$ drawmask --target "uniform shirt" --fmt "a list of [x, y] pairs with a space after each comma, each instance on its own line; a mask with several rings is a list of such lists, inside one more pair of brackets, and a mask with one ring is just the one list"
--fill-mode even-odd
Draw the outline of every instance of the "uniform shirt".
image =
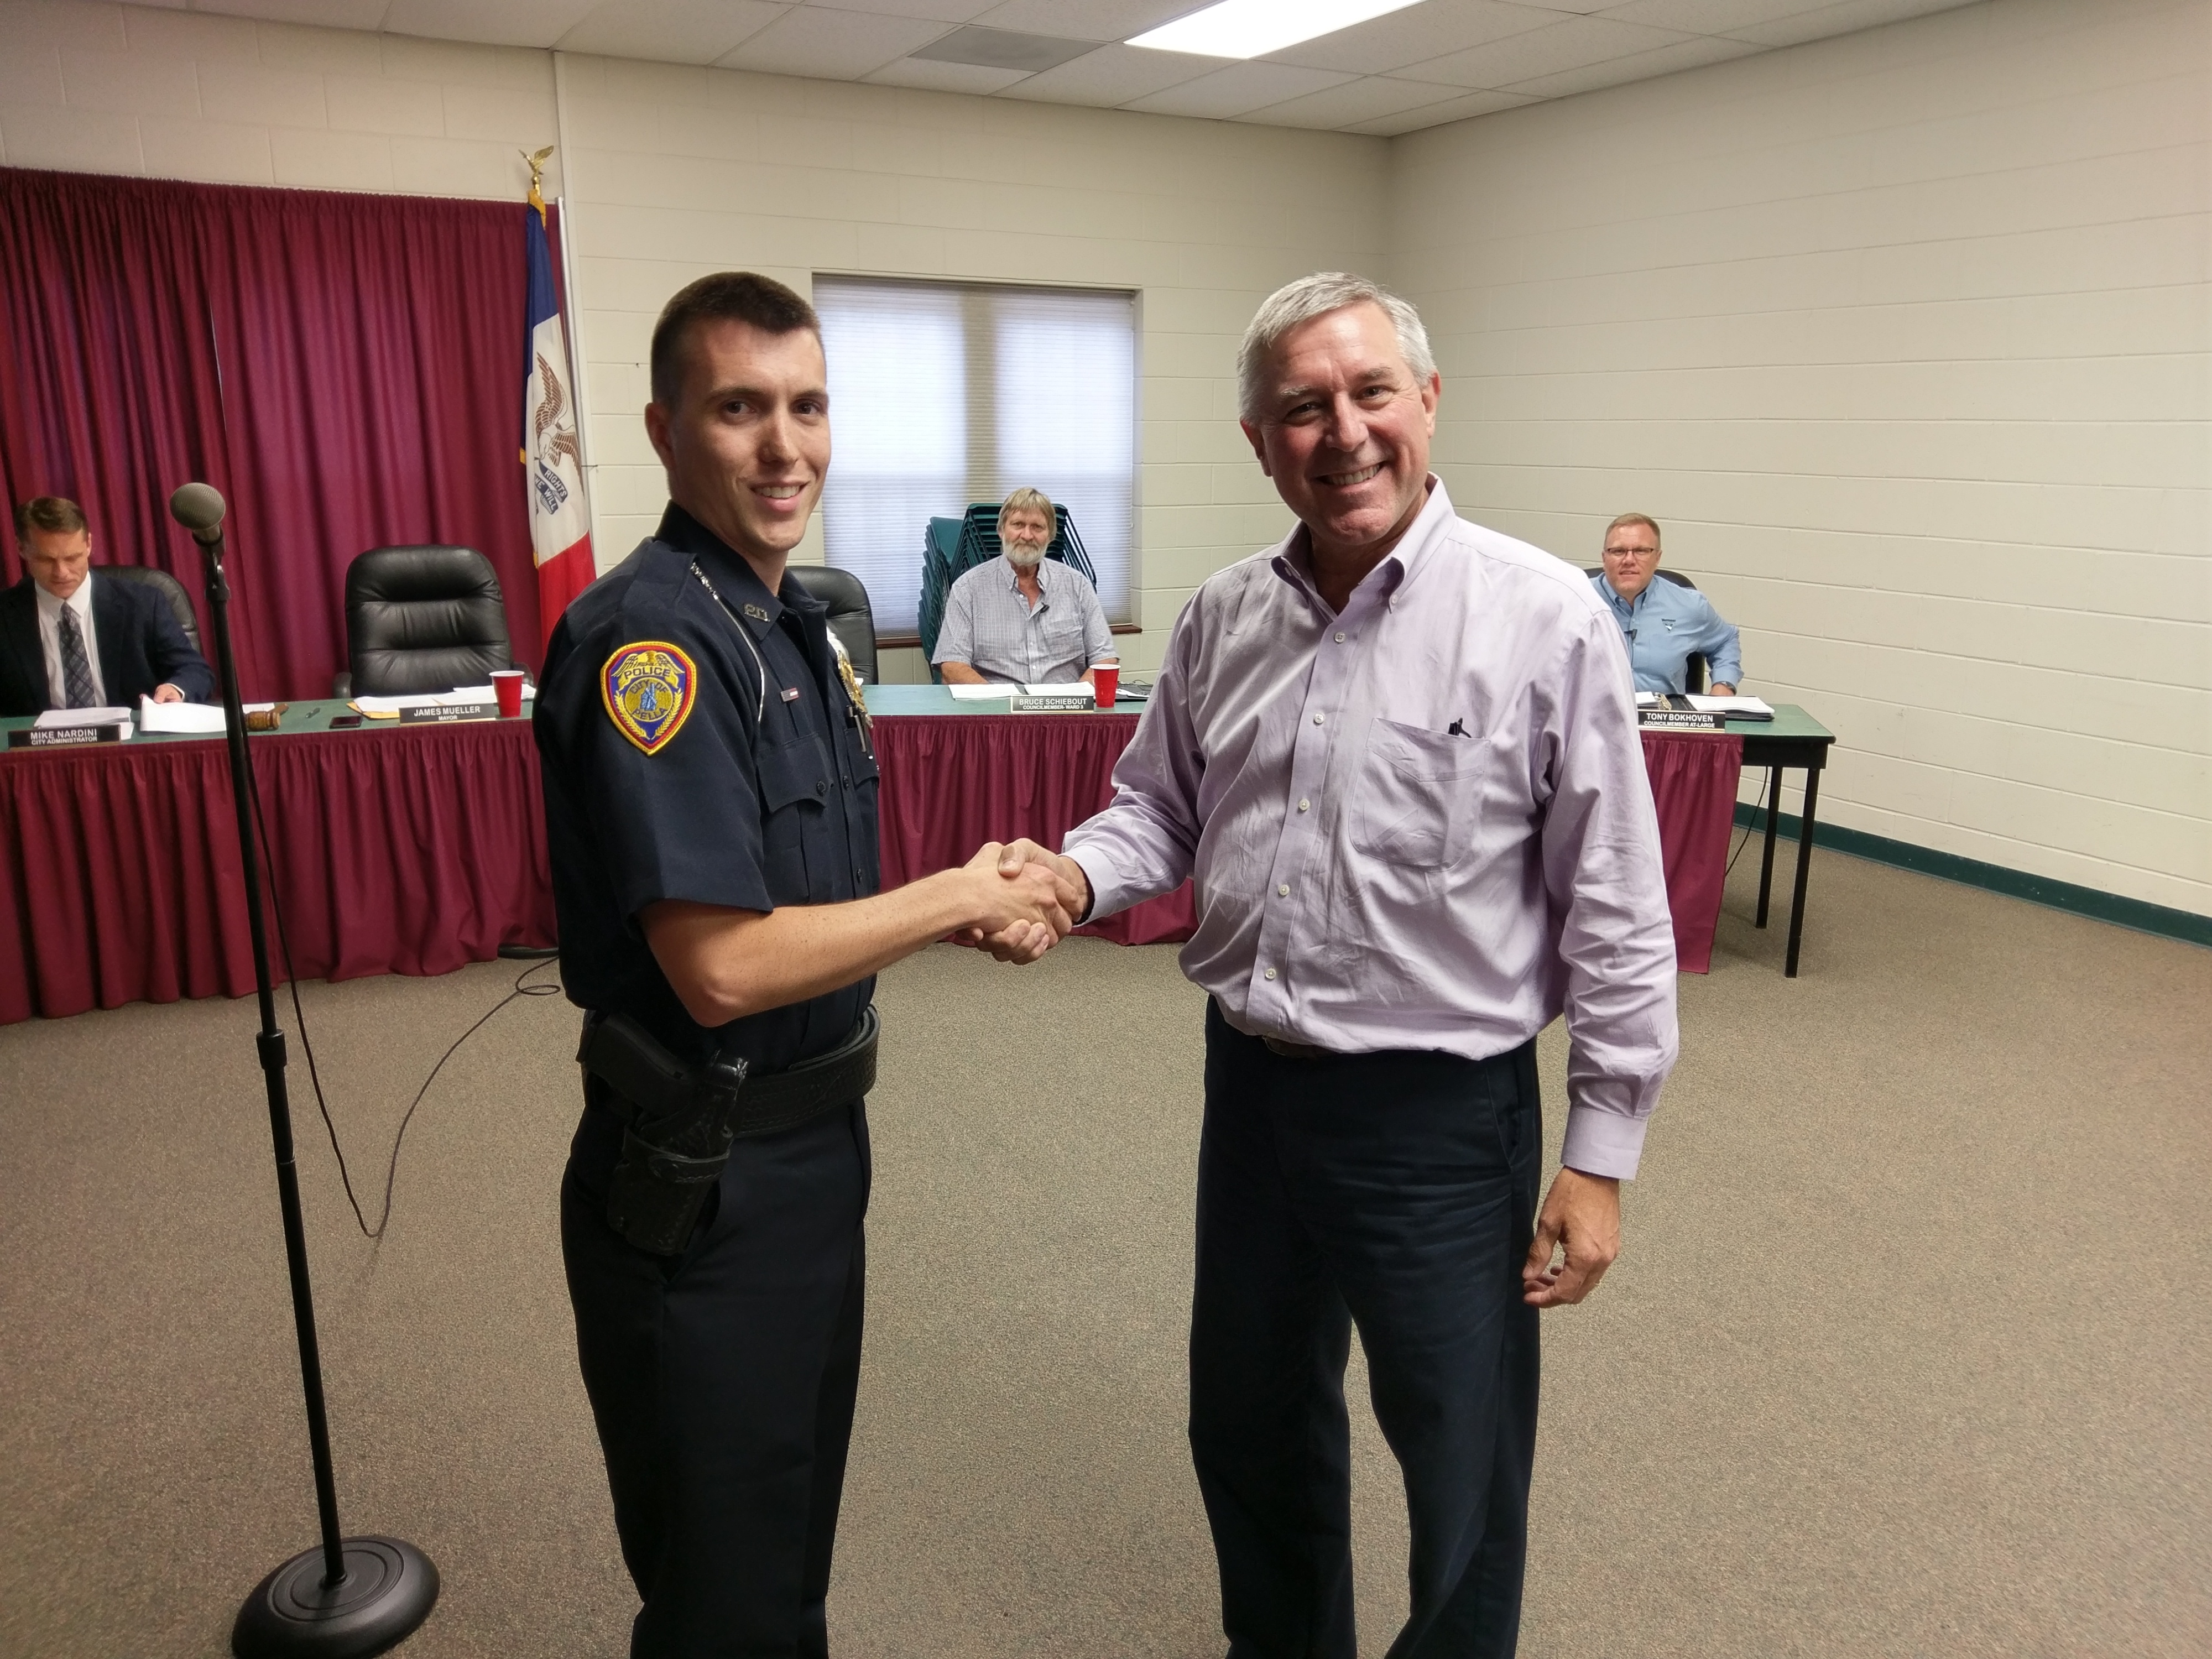
[[1101, 916], [1195, 878], [1198, 924], [1181, 963], [1239, 1030], [1350, 1052], [1431, 1048], [1482, 1060], [1517, 1048], [1565, 1010], [1571, 1035], [1565, 1162], [1595, 1176], [1633, 1175], [1647, 1119], [1676, 1054], [1674, 957], [1655, 815], [1619, 633], [1581, 574], [1538, 550], [1456, 519], [1443, 487], [1431, 479], [1430, 499], [1401, 541], [1334, 614], [1312, 584], [1306, 532], [1212, 576], [1184, 606], [1134, 739], [1115, 769], [1112, 804], [1066, 837], [1062, 849], [1085, 867]]
[[1708, 663], [1707, 684], [1741, 685], [1741, 660], [1738, 630], [1721, 618], [1704, 594], [1656, 574], [1633, 602], [1621, 599], [1601, 573], [1589, 579], [1618, 623], [1629, 650], [1637, 690], [1680, 693], [1686, 690], [1688, 656], [1703, 653]]
[[1048, 557], [1036, 567], [1041, 594], [1034, 611], [1022, 594], [1012, 568], [1003, 556], [965, 572], [951, 588], [933, 662], [963, 661], [991, 681], [1018, 683], [1066, 683], [1079, 679], [1090, 666], [1115, 656], [1111, 632], [1093, 586], [1080, 573]]
[[[690, 1020], [647, 945], [638, 915], [657, 900], [675, 899], [763, 913], [782, 905], [835, 903], [872, 895], [878, 889], [878, 775], [837, 672], [823, 608], [787, 575], [781, 596], [769, 592], [744, 559], [673, 504], [655, 536], [570, 604], [554, 632], [535, 709], [566, 992], [580, 1007], [632, 1014], [679, 1054], [702, 1061], [715, 1050], [773, 1071], [835, 1048], [871, 999], [872, 978], [831, 994], [736, 1020], [710, 1033]], [[691, 572], [695, 560], [721, 599], [720, 603]], [[644, 734], [625, 729], [626, 710]]]
[[106, 696], [90, 605], [94, 574], [89, 571], [67, 601], [58, 599], [42, 586], [34, 585], [39, 629], [50, 698], [55, 708], [66, 708], [69, 705], [60, 635], [60, 617], [64, 606], [74, 614], [79, 628], [94, 693], [94, 706], [106, 707]]

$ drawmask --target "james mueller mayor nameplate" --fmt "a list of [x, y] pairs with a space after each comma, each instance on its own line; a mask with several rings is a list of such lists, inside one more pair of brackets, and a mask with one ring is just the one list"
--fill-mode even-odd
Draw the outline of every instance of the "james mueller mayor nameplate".
[[398, 710], [398, 719], [403, 723], [451, 723], [481, 720], [494, 720], [500, 718], [497, 704], [494, 702], [452, 705], [408, 708]]

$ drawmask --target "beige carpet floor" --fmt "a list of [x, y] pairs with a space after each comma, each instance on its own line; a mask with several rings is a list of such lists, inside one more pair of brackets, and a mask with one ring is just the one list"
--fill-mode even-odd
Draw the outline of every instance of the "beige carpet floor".
[[[1780, 976], [1780, 934], [1749, 927], [1753, 850], [1731, 886], [1714, 973], [1682, 981], [1684, 1054], [1626, 1204], [1627, 1252], [1591, 1304], [1550, 1315], [1524, 1655], [1583, 1656], [2199, 1656], [2212, 1651], [2212, 954], [1844, 858], [1818, 855], [1802, 978]], [[1167, 951], [1075, 942], [1025, 974], [939, 947], [886, 975], [866, 1363], [831, 1617], [845, 1659], [1195, 1659], [1220, 1653], [1209, 1547], [1181, 1431], [1201, 1005]], [[313, 1540], [313, 1516], [250, 1002], [141, 1006], [0, 1030], [0, 1654], [62, 1659], [222, 1653], [234, 1608], [261, 1572]], [[354, 1231], [295, 1042], [291, 1069], [346, 1526], [411, 1538], [440, 1565], [445, 1595], [411, 1656], [619, 1656], [632, 1609], [574, 1356], [556, 1246], [555, 1189], [575, 1106], [573, 1012], [554, 998], [508, 1006], [447, 1065], [405, 1142], [389, 1237], [374, 1249]], [[495, 963], [448, 976], [304, 988], [334, 1114], [373, 1218], [398, 1117], [445, 1045], [506, 992], [516, 969]], [[1402, 1612], [1403, 1516], [1389, 1457], [1359, 1404], [1357, 1520], [1363, 1651], [1380, 1655]], [[1565, 1046], [1556, 1029], [1543, 1045], [1554, 1146]]]

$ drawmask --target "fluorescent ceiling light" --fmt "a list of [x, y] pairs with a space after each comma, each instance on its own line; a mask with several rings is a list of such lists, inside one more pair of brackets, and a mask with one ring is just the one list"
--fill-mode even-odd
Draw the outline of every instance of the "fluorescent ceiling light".
[[1216, 3], [1128, 40], [1125, 44], [1147, 48], [1237, 59], [1251, 58], [1405, 8], [1419, 0], [1220, 0]]

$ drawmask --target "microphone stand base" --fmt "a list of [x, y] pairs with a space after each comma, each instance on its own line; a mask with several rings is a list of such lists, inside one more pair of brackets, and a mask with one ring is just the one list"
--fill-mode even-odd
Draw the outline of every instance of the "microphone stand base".
[[335, 1586], [324, 1584], [325, 1554], [319, 1547], [300, 1553], [272, 1571], [258, 1586], [238, 1615], [232, 1634], [232, 1652], [240, 1659], [367, 1659], [394, 1646], [422, 1625], [435, 1604], [440, 1588], [439, 1574], [425, 1555], [404, 1541], [380, 1535], [343, 1539], [344, 1576]]

